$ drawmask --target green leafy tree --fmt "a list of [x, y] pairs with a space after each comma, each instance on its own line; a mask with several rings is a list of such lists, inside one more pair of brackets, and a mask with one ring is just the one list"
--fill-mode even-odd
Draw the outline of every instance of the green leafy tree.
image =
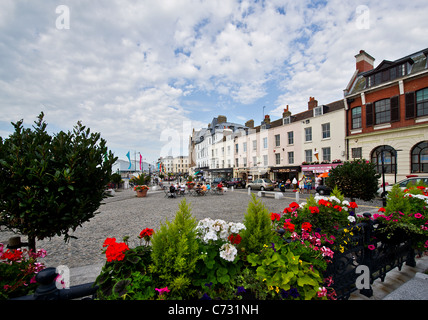
[[64, 235], [64, 240], [69, 241], [70, 233], [94, 216], [102, 201], [105, 196], [105, 189], [110, 180], [112, 166], [116, 159], [111, 152], [107, 150], [106, 141], [100, 137], [100, 133], [93, 133], [79, 122], [72, 132], [60, 132], [52, 137], [46, 130], [47, 125], [43, 120], [44, 115], [42, 111], [32, 128], [23, 128], [23, 120], [12, 123], [16, 131], [5, 139], [0, 138], [0, 224], [23, 235], [27, 235], [30, 248], [35, 249], [36, 245], [36, 239], [40, 240], [58, 235]]
[[357, 198], [365, 201], [369, 201], [375, 198], [378, 188], [378, 180], [381, 174], [377, 174], [375, 168], [375, 164], [372, 163], [363, 159], [357, 159], [352, 161], [347, 161], [340, 165], [330, 170], [329, 176], [326, 180], [326, 185], [332, 188], [337, 186], [344, 195], [353, 199]]

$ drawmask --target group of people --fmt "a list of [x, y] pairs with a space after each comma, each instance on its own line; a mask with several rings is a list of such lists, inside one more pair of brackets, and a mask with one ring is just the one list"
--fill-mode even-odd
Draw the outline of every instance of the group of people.
[[[298, 189], [300, 193], [310, 193], [310, 190], [314, 187], [312, 186], [313, 182], [312, 178], [309, 175], [308, 177], [304, 176], [298, 181], [294, 177], [292, 181], [288, 179], [284, 182], [283, 180], [279, 185], [279, 187], [281, 191], [285, 191], [285, 189], [291, 189], [289, 188]], [[316, 178], [315, 185], [315, 189], [320, 183], [321, 178]]]
[[[169, 197], [174, 197], [178, 194], [179, 195], [183, 195], [185, 194], [186, 186], [184, 183], [179, 184], [177, 183], [175, 184], [171, 184], [169, 188], [169, 193], [170, 193]], [[199, 195], [204, 195], [211, 190], [211, 186], [210, 183], [203, 183], [199, 182], [194, 186], [194, 191]], [[221, 182], [216, 186], [215, 190], [220, 192], [224, 191], [223, 187], [224, 187], [222, 183]]]

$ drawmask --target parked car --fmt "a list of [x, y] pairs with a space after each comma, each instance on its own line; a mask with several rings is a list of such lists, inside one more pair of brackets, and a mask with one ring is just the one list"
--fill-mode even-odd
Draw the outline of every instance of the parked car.
[[274, 190], [274, 185], [270, 179], [257, 179], [253, 181], [249, 183], [248, 183], [247, 187], [251, 187], [251, 189], [268, 190]]
[[321, 185], [316, 188], [316, 192], [320, 195], [330, 195], [330, 194], [332, 190], [330, 187], [323, 185]]
[[233, 178], [225, 182], [227, 187], [232, 187], [236, 188], [240, 187], [245, 188], [246, 184], [245, 180], [244, 180], [241, 178]]
[[216, 178], [212, 181], [211, 185], [212, 187], [216, 187], [219, 183], [220, 182], [224, 185], [222, 186], [227, 186], [226, 183], [226, 179], [221, 177], [220, 178]]
[[[406, 189], [408, 184], [410, 183], [414, 184], [423, 182], [422, 183], [427, 186], [428, 186], [428, 176], [412, 176], [410, 177], [405, 179], [398, 182], [397, 183], [403, 191], [404, 190]], [[390, 184], [392, 185], [387, 185], [385, 186], [385, 190], [386, 196], [390, 190], [391, 191], [394, 184]], [[381, 186], [378, 190], [377, 192], [380, 197], [384, 197], [383, 191], [383, 187]]]

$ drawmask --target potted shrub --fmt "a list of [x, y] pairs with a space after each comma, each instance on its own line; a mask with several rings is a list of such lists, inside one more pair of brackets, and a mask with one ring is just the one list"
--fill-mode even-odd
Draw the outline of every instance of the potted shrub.
[[148, 189], [150, 188], [146, 185], [148, 184], [150, 180], [150, 176], [146, 175], [143, 173], [141, 173], [141, 174], [133, 178], [132, 181], [135, 185], [134, 187], [134, 191], [136, 191], [137, 195], [137, 197], [146, 197]]
[[150, 188], [146, 185], [138, 185], [134, 187], [134, 191], [136, 191], [137, 195], [137, 197], [146, 197], [147, 193], [149, 189]]
[[193, 178], [194, 177], [190, 176], [188, 177], [188, 181], [186, 182], [188, 189], [192, 189], [194, 187], [195, 183], [193, 180]]

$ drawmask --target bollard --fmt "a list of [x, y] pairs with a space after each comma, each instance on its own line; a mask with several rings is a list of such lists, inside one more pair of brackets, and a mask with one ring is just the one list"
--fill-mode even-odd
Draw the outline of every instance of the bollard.
[[251, 187], [248, 187], [248, 195], [251, 195]]
[[299, 200], [299, 194], [300, 194], [298, 191], [294, 193], [296, 193], [296, 201], [298, 204]]

